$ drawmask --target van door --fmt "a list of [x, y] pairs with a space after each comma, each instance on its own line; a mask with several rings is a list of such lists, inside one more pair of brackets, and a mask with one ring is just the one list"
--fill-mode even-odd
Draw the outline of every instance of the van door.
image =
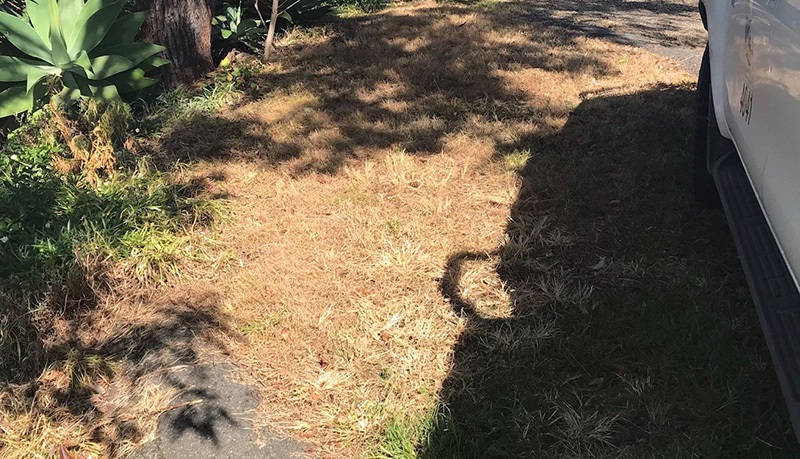
[[[766, 108], [764, 115], [769, 124], [768, 134], [760, 138], [761, 148], [769, 154], [764, 170], [762, 190], [760, 198], [771, 227], [791, 268], [800, 269], [800, 0], [772, 0], [774, 8], [772, 37], [767, 51], [768, 73], [764, 92], [760, 95]], [[796, 282], [798, 273], [793, 272]], [[753, 117], [760, 115], [754, 111]]]
[[763, 170], [767, 160], [767, 154], [762, 147], [764, 139], [772, 129], [766, 115], [770, 108], [760, 94], [764, 89], [767, 77], [768, 67], [766, 51], [769, 45], [772, 13], [776, 0], [732, 0], [733, 5], [728, 26], [728, 45], [726, 51], [726, 66], [724, 70], [727, 100], [726, 120], [740, 155], [757, 194], [761, 191]]

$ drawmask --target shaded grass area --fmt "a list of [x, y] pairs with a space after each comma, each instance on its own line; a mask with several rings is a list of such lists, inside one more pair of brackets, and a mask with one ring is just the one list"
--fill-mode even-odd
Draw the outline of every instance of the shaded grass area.
[[[399, 9], [391, 13], [336, 20], [328, 28], [286, 35], [280, 45], [287, 51], [281, 61], [254, 79], [262, 103], [248, 105], [223, 116], [200, 116], [160, 138], [157, 147], [181, 156], [218, 161], [249, 159], [269, 167], [288, 165], [296, 175], [307, 173], [335, 174], [349, 161], [363, 159], [392, 148], [423, 156], [441, 153], [448, 136], [461, 130], [470, 131], [475, 121], [493, 120], [514, 123], [508, 130], [521, 129], [520, 102], [542, 83], [538, 76], [554, 86], [546, 92], [557, 92], [572, 83], [545, 73], [601, 78], [615, 72], [589, 50], [577, 45], [581, 35], [555, 27], [537, 27], [532, 37], [526, 34], [533, 28], [524, 14], [527, 5], [505, 4], [501, 12], [483, 14], [471, 8], [451, 5], [433, 6], [426, 3], [410, 14]], [[550, 117], [562, 116], [576, 95], [570, 94], [567, 100], [555, 100], [528, 114], [544, 126]], [[524, 71], [531, 80], [528, 88], [508, 85], [505, 76], [513, 73], [522, 76]]]
[[[693, 212], [686, 196], [685, 153], [691, 125], [692, 92], [690, 87], [658, 87], [644, 92], [588, 99], [575, 109], [564, 127], [554, 136], [524, 139], [547, 152], [531, 158], [521, 173], [523, 184], [507, 228], [508, 242], [495, 253], [465, 253], [452, 255], [440, 287], [456, 311], [470, 322], [456, 344], [451, 372], [444, 383], [438, 423], [419, 434], [419, 458], [464, 457], [796, 457], [798, 448], [722, 215]], [[510, 318], [487, 318], [471, 294], [465, 294], [463, 277], [472, 263], [488, 263], [499, 272], [514, 308]], [[570, 236], [554, 243], [552, 230]]]
[[[289, 32], [280, 40], [276, 63], [250, 74], [241, 106], [228, 103], [241, 95], [224, 84], [202, 96], [180, 93], [143, 112], [141, 142], [161, 166], [188, 160], [196, 188], [227, 197], [232, 221], [219, 231], [220, 250], [228, 254], [208, 269], [190, 270], [183, 284], [93, 300], [103, 306], [53, 327], [71, 336], [59, 350], [66, 365], [51, 365], [44, 373], [57, 389], [74, 379], [96, 381], [111, 373], [134, 375], [117, 381], [145, 382], [154, 370], [168, 378], [170, 366], [192, 363], [208, 347], [229, 351], [262, 392], [261, 420], [310, 444], [313, 457], [439, 458], [458, 457], [795, 457], [797, 452], [778, 387], [721, 214], [695, 213], [687, 199], [685, 166], [692, 115], [692, 78], [670, 62], [539, 13], [539, 2], [485, 2], [471, 6], [427, 3], [398, 6], [377, 15], [338, 19], [319, 29]], [[58, 438], [68, 439], [74, 430], [114, 454], [128, 451], [148, 431], [139, 420], [154, 418], [158, 410], [124, 411], [127, 405], [84, 384], [79, 391], [36, 409], [85, 414], [61, 425]], [[685, 14], [686, 7], [665, 7], [665, 2], [587, 3], [591, 13], [620, 9]], [[23, 385], [5, 393], [16, 419], [38, 416], [26, 408], [39, 400]], [[122, 387], [107, 394], [133, 394], [139, 407], [160, 406], [147, 395]]]
[[[795, 457], [798, 451], [722, 215], [694, 211], [685, 193], [694, 79], [671, 62], [535, 14], [538, 3], [506, 2], [471, 6], [422, 4], [395, 7], [377, 15], [337, 20], [326, 28], [287, 34], [279, 44], [279, 60], [255, 77], [255, 85], [268, 91], [227, 113], [199, 115], [156, 138], [151, 147], [198, 161], [197, 169], [222, 176], [236, 222], [221, 234], [221, 243], [237, 256], [240, 264], [214, 280], [233, 325], [245, 337], [229, 349], [262, 389], [263, 420], [315, 446], [318, 457]], [[640, 2], [629, 9], [661, 11], [683, 17], [688, 9]]]

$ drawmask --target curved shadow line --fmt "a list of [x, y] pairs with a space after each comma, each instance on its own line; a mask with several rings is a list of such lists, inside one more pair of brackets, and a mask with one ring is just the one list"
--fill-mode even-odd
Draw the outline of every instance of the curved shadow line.
[[490, 252], [474, 252], [462, 251], [450, 256], [445, 266], [445, 271], [439, 283], [439, 289], [443, 297], [449, 301], [454, 312], [460, 316], [465, 316], [471, 319], [482, 319], [473, 302], [464, 298], [459, 291], [459, 287], [463, 273], [463, 266], [465, 262], [476, 261], [487, 261], [492, 255], [496, 255], [498, 251]]

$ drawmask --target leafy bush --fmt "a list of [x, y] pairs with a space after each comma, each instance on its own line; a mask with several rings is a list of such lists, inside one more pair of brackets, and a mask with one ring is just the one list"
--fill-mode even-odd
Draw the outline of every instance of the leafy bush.
[[212, 20], [212, 39], [215, 44], [215, 48], [226, 49], [232, 48], [237, 44], [241, 44], [253, 52], [257, 52], [262, 45], [266, 31], [261, 20], [254, 17], [254, 13], [243, 7], [240, 1], [237, 7], [225, 2]]
[[[323, 0], [282, 0], [279, 4], [279, 17], [294, 25], [298, 25], [317, 20], [331, 13], [333, 9]], [[267, 2], [264, 0], [259, 0], [263, 3]]]
[[147, 16], [146, 12], [119, 16], [127, 2], [121, 0], [27, 0], [26, 17], [0, 11], [0, 33], [6, 40], [0, 44], [0, 118], [30, 110], [47, 98], [50, 91], [60, 89], [57, 99], [68, 106], [83, 97], [96, 97], [108, 100], [119, 99], [120, 94], [136, 91], [154, 84], [156, 80], [146, 77], [146, 72], [169, 62], [157, 56], [164, 48], [153, 44], [132, 42]]
[[[271, 1], [259, 0], [259, 11], [252, 1], [245, 5], [240, 1], [237, 5], [225, 1], [217, 11], [212, 21], [212, 32], [213, 46], [219, 59], [229, 51], [242, 45], [247, 51], [256, 53], [262, 50], [267, 28], [270, 21]], [[284, 28], [289, 25], [299, 25], [319, 19], [331, 13], [333, 9], [326, 4], [324, 0], [280, 0], [278, 11], [278, 28]]]

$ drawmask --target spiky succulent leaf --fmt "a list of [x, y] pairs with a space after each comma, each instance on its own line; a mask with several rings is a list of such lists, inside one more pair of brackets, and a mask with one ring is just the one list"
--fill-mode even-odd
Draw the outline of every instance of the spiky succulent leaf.
[[33, 106], [33, 101], [31, 96], [24, 85], [15, 85], [0, 92], [0, 118], [10, 116], [22, 112], [30, 110]]
[[60, 93], [55, 96], [57, 100], [61, 105], [69, 106], [77, 102], [81, 97], [81, 91], [72, 74], [65, 74], [62, 79], [64, 87]]
[[105, 55], [91, 60], [93, 71], [89, 78], [96, 80], [101, 80], [131, 69], [136, 65], [130, 60], [122, 56], [116, 55]]
[[27, 80], [27, 74], [34, 68], [34, 64], [29, 61], [14, 57], [8, 56], [0, 56], [0, 82], [21, 82]]
[[34, 29], [44, 43], [48, 43], [51, 31], [51, 13], [50, 0], [27, 0], [26, 5], [26, 10]]
[[114, 46], [131, 43], [132, 42], [146, 20], [149, 12], [143, 11], [129, 14], [121, 17], [116, 20], [110, 29], [114, 33], [108, 33], [98, 46], [93, 51], [96, 53], [100, 53]]
[[147, 59], [163, 51], [165, 49], [161, 46], [147, 43], [127, 43], [109, 47], [103, 54], [124, 56], [128, 60], [132, 61], [135, 66]]
[[[107, 81], [99, 81], [95, 82], [90, 80], [89, 86], [93, 96], [105, 100], [120, 100], [120, 95], [118, 90], [115, 85]], [[96, 83], [98, 84], [91, 84]]]
[[52, 64], [52, 56], [49, 47], [41, 39], [30, 23], [17, 16], [12, 15], [4, 12], [0, 12], [0, 32], [8, 41], [12, 45], [27, 55], [43, 60]]
[[158, 56], [154, 56], [147, 59], [141, 63], [138, 67], [142, 69], [147, 72], [154, 69], [170, 64], [170, 61], [167, 60]]
[[58, 0], [58, 6], [61, 18], [61, 23], [63, 32], [65, 39], [72, 36], [79, 15], [84, 6], [84, 0]]
[[[89, 0], [84, 7], [80, 14], [71, 37], [67, 41], [68, 49], [72, 52], [76, 52], [79, 50], [90, 50], [95, 48], [103, 39], [111, 28], [121, 12], [125, 4], [125, 0], [118, 0], [112, 3], [105, 1]], [[92, 14], [84, 21], [83, 16], [90, 13]], [[100, 3], [99, 9], [95, 4]]]
[[136, 68], [124, 73], [110, 77], [108, 80], [115, 84], [121, 92], [132, 92], [144, 89], [158, 82], [157, 80], [146, 77], [146, 71], [140, 68]]
[[133, 42], [135, 35], [147, 17], [147, 12], [135, 13], [119, 17], [126, 0], [27, 0], [29, 13], [26, 18], [0, 12], [0, 38], [6, 38], [0, 51], [0, 118], [31, 109], [45, 97], [50, 75], [59, 75], [64, 88], [55, 96], [61, 103], [70, 104], [82, 97], [119, 98], [121, 93], [140, 90], [157, 82], [145, 76], [146, 72], [169, 63], [156, 55], [165, 49], [157, 45]]
[[56, 0], [38, 0], [42, 2], [48, 1], [50, 14], [49, 25], [49, 40], [54, 63], [58, 67], [63, 69], [68, 67], [73, 61], [69, 52], [68, 52], [61, 25], [61, 21]]
[[46, 67], [34, 66], [27, 76], [26, 85], [26, 91], [30, 92], [37, 85], [43, 80], [47, 77], [51, 75], [58, 74], [59, 71], [60, 70], [52, 67]]

